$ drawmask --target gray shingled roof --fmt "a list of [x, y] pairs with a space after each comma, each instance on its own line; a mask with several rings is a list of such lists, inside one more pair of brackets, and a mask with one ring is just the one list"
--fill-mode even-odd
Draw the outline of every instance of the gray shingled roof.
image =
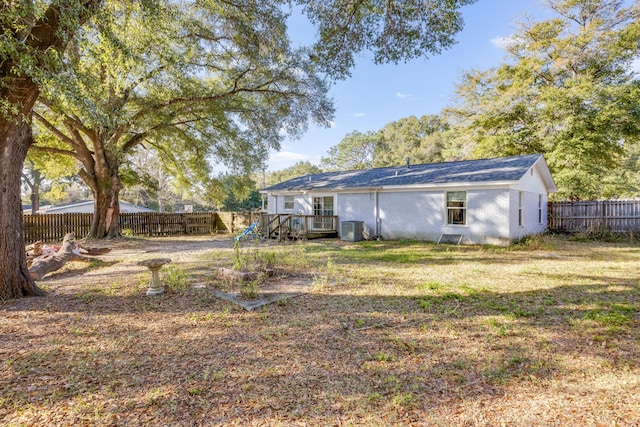
[[500, 158], [462, 161], [390, 167], [361, 170], [322, 173], [306, 175], [288, 180], [266, 188], [262, 191], [331, 190], [397, 186], [404, 186], [432, 184], [456, 184], [504, 181], [517, 181], [543, 156], [539, 154], [528, 155]]

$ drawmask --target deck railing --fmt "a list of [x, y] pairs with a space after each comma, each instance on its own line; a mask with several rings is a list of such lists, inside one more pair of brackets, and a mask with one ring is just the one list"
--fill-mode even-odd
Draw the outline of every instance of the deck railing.
[[262, 214], [260, 220], [260, 227], [263, 235], [268, 238], [277, 237], [283, 238], [284, 236], [303, 237], [313, 235], [333, 234], [338, 232], [338, 216], [332, 216], [299, 215], [287, 214]]

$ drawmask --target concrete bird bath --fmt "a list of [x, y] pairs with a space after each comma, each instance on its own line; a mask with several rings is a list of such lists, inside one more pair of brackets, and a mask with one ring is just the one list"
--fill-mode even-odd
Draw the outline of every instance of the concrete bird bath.
[[140, 261], [136, 264], [138, 265], [146, 267], [151, 271], [151, 278], [146, 295], [148, 296], [155, 295], [159, 295], [164, 293], [164, 289], [161, 280], [160, 282], [159, 271], [162, 266], [171, 262], [171, 259], [167, 258], [154, 258]]

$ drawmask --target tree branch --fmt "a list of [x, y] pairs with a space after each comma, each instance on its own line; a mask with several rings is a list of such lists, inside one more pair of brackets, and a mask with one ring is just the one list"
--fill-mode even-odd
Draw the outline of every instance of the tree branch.
[[96, 136], [94, 131], [88, 128], [76, 117], [71, 116], [65, 113], [61, 112], [57, 109], [44, 97], [40, 96], [38, 99], [38, 102], [48, 108], [52, 112], [62, 117], [65, 124], [69, 128], [68, 123], [74, 128], [79, 130], [92, 140]]
[[55, 126], [51, 123], [45, 118], [35, 111], [33, 111], [33, 117], [52, 133], [59, 139], [63, 142], [73, 147], [75, 146], [73, 139], [63, 133]]
[[119, 135], [121, 135], [138, 120], [158, 110], [181, 104], [198, 103], [212, 103], [232, 96], [243, 92], [248, 93], [276, 94], [286, 96], [298, 96], [303, 97], [307, 94], [298, 92], [287, 92], [280, 90], [266, 89], [266, 87], [274, 83], [274, 79], [251, 88], [237, 88], [237, 79], [234, 83], [234, 88], [222, 94], [200, 97], [202, 96], [182, 97], [176, 98], [145, 108], [137, 113], [125, 124], [120, 127], [116, 132]]
[[71, 150], [66, 150], [53, 147], [39, 146], [36, 143], [29, 148], [37, 151], [46, 152], [50, 153], [63, 155], [72, 157], [78, 160], [81, 160], [79, 155], [75, 151]]

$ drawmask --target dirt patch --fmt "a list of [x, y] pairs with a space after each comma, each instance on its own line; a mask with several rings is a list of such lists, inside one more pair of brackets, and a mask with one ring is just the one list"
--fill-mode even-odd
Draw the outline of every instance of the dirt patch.
[[[207, 289], [211, 283], [211, 277], [216, 275], [219, 265], [207, 255], [213, 252], [233, 252], [234, 241], [232, 236], [181, 236], [181, 237], [145, 239], [125, 238], [84, 242], [87, 246], [98, 247], [108, 247], [112, 249], [110, 253], [95, 257], [99, 268], [92, 268], [84, 263], [70, 263], [63, 269], [48, 275], [38, 283], [44, 286], [51, 293], [73, 293], [78, 291], [77, 287], [90, 282], [94, 287], [107, 286], [112, 283], [129, 279], [133, 282], [147, 282], [149, 276], [147, 268], [139, 264], [145, 260], [159, 258], [170, 258], [173, 265], [189, 265], [188, 273], [192, 278], [191, 286], [197, 289]], [[278, 275], [270, 278], [260, 285], [255, 298], [247, 298], [236, 283], [224, 290], [212, 289], [213, 294], [222, 299], [236, 304], [246, 309], [251, 310], [309, 292], [314, 279], [309, 275], [293, 274], [282, 272]], [[160, 272], [161, 276], [169, 270], [163, 268]], [[270, 242], [266, 242], [261, 246], [269, 246]]]
[[143, 259], [167, 257], [171, 259], [173, 263], [179, 264], [192, 262], [196, 259], [200, 259], [210, 251], [231, 251], [233, 247], [233, 238], [229, 236], [181, 236], [179, 237], [146, 239], [132, 238], [123, 238], [107, 240], [101, 240], [81, 241], [85, 245], [95, 247], [108, 247], [112, 249], [110, 253], [94, 257], [99, 268], [93, 268], [83, 263], [71, 262], [62, 269], [45, 276], [43, 280], [37, 282], [55, 292], [58, 288], [71, 286], [78, 283], [81, 276], [83, 282], [90, 282], [95, 285], [104, 285], [128, 275], [135, 275], [147, 272], [146, 268], [136, 264]]

